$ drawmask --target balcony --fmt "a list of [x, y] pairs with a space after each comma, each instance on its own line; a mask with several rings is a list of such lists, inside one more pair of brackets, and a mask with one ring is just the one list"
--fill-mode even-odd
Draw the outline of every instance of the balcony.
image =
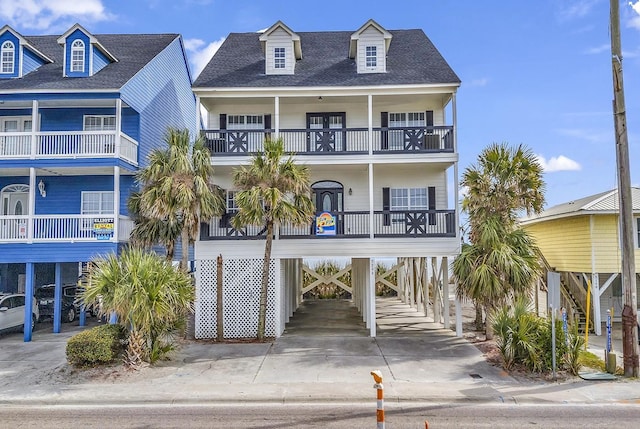
[[[371, 148], [373, 154], [406, 153], [454, 153], [453, 126], [431, 126], [429, 127], [393, 127], [373, 128], [370, 140], [368, 128], [293, 129], [283, 129], [278, 132], [284, 143], [286, 152], [302, 155], [338, 155], [367, 154]], [[263, 143], [265, 139], [275, 137], [275, 130], [203, 130], [205, 142], [213, 156], [237, 156], [248, 155], [263, 151]]]
[[[400, 237], [415, 238], [456, 237], [455, 210], [392, 211], [385, 210], [373, 212], [373, 225], [370, 221], [370, 213], [366, 211], [360, 211], [338, 212], [332, 213], [335, 220], [335, 227], [332, 233], [324, 235], [316, 229], [315, 220], [307, 226], [297, 226], [282, 224], [276, 234], [278, 239], [332, 239], [371, 238], [371, 228], [373, 228], [373, 238], [396, 238]], [[259, 240], [265, 238], [265, 229], [260, 226], [248, 226], [240, 230], [236, 230], [231, 226], [230, 215], [212, 219], [208, 224], [202, 224], [200, 240]]]
[[77, 132], [0, 132], [0, 160], [15, 159], [92, 158], [101, 157], [121, 158], [137, 165], [138, 142], [125, 134], [114, 131], [79, 131]]
[[[31, 218], [22, 214], [21, 216], [0, 216], [0, 242], [13, 242], [17, 243], [38, 242], [82, 242], [113, 241], [114, 217], [102, 215], [36, 215]], [[119, 216], [118, 230], [119, 234], [119, 242], [128, 240], [134, 222], [124, 216]]]

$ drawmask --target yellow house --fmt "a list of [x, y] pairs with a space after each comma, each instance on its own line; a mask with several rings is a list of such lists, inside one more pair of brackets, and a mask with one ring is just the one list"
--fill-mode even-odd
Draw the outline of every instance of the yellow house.
[[[613, 320], [620, 320], [623, 304], [623, 296], [621, 282], [621, 263], [622, 259], [620, 242], [618, 190], [609, 191], [561, 204], [550, 208], [538, 215], [521, 219], [521, 224], [530, 235], [534, 237], [544, 257], [553, 270], [560, 272], [564, 298], [572, 300], [576, 307], [584, 311], [589, 283], [591, 290], [592, 321], [596, 334], [601, 335], [601, 323], [606, 320], [608, 310], [613, 309]], [[640, 188], [632, 188], [634, 239], [634, 248], [637, 249], [640, 241]], [[635, 251], [636, 281], [639, 285], [638, 274], [640, 268], [640, 252]]]

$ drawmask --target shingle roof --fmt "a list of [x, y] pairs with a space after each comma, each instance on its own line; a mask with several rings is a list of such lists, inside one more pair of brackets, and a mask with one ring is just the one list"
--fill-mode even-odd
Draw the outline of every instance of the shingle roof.
[[105, 48], [117, 58], [118, 62], [109, 64], [93, 76], [80, 78], [63, 78], [63, 46], [57, 43], [58, 36], [22, 36], [32, 45], [53, 60], [53, 63], [46, 64], [21, 78], [11, 79], [0, 79], [0, 91], [35, 90], [88, 90], [119, 89], [149, 62], [179, 36], [175, 34], [104, 34], [95, 36]]
[[357, 73], [356, 60], [348, 58], [350, 39], [352, 32], [295, 32], [300, 36], [303, 59], [296, 61], [294, 75], [265, 75], [264, 55], [259, 41], [260, 33], [231, 33], [199, 76], [193, 86], [197, 88], [219, 87], [289, 87], [330, 86], [368, 86], [418, 84], [459, 84], [460, 80], [422, 30], [389, 30], [393, 36], [388, 52], [386, 73]]
[[[557, 205], [547, 209], [538, 215], [528, 217], [521, 220], [522, 224], [533, 223], [550, 218], [572, 216], [597, 213], [611, 213], [619, 211], [619, 204], [618, 189], [611, 190]], [[640, 212], [640, 188], [632, 187], [632, 210], [635, 212]]]

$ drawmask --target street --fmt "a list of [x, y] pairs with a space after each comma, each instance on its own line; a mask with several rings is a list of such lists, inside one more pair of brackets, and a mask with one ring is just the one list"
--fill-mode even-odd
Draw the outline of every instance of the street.
[[[372, 428], [376, 426], [375, 403], [335, 404], [233, 404], [210, 405], [161, 405], [150, 404], [146, 406], [68, 406], [64, 405], [23, 407], [3, 406], [0, 410], [0, 428], [40, 429], [54, 428]], [[424, 428], [426, 420], [430, 428], [508, 428], [521, 427], [566, 428], [586, 427], [593, 428], [637, 428], [640, 420], [640, 404], [580, 405], [567, 404], [547, 405], [487, 404], [441, 404], [391, 403], [386, 405], [386, 428]]]

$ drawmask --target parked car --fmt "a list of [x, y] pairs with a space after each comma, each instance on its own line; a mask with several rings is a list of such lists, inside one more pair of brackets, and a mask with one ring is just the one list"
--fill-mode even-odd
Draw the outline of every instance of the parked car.
[[[0, 331], [10, 330], [22, 327], [23, 331], [25, 323], [24, 317], [25, 313], [25, 294], [13, 294], [0, 293]], [[31, 323], [31, 329], [35, 329], [35, 324], [39, 317], [39, 310], [37, 301], [34, 296], [33, 301]]]
[[[53, 318], [54, 312], [54, 306], [55, 284], [47, 284], [36, 289], [35, 295], [38, 301], [39, 309], [39, 322], [47, 318]], [[76, 284], [68, 284], [62, 286], [62, 322], [70, 323], [74, 321], [79, 313], [79, 308], [76, 302]]]

